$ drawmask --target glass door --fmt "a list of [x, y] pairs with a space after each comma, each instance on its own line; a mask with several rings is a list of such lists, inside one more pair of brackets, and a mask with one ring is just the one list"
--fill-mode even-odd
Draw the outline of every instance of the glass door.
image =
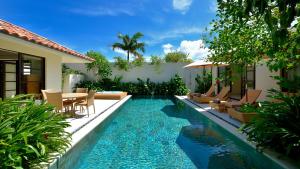
[[0, 73], [1, 77], [0, 84], [0, 97], [2, 98], [6, 98], [11, 97], [17, 94], [17, 61], [0, 61]]

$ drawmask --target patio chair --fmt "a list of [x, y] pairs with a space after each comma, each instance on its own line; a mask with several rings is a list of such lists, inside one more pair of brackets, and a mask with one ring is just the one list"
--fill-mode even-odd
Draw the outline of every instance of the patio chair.
[[69, 110], [68, 108], [71, 107], [71, 110], [73, 106], [73, 102], [65, 101], [63, 101], [62, 96], [62, 92], [47, 92], [46, 90], [45, 94], [47, 99], [47, 103], [53, 105], [55, 108], [56, 112], [63, 111], [64, 108]]
[[215, 88], [215, 84], [212, 84], [208, 91], [207, 92], [203, 94], [199, 93], [189, 93], [188, 96], [189, 99], [193, 99], [194, 96], [212, 96], [213, 92], [214, 94]]
[[80, 106], [80, 111], [82, 111], [84, 106], [85, 108], [86, 106], [86, 109], [88, 113], [88, 118], [89, 116], [89, 107], [92, 106], [93, 106], [94, 112], [95, 114], [95, 109], [94, 98], [96, 91], [92, 90], [90, 90], [87, 97], [84, 101], [75, 103], [75, 106]]
[[247, 91], [247, 95], [244, 95], [242, 99], [240, 101], [236, 101], [226, 102], [225, 104], [226, 108], [231, 108], [240, 106], [247, 103], [250, 104], [254, 104], [260, 95], [262, 91], [263, 90], [259, 90], [249, 89]]
[[[76, 88], [76, 93], [88, 93], [88, 88]], [[78, 98], [74, 101], [77, 103], [82, 102], [87, 98], [83, 97], [85, 98]]]
[[44, 102], [45, 101], [47, 101], [47, 97], [46, 92], [55, 92], [55, 90], [53, 89], [48, 89], [44, 90], [41, 90]]
[[216, 99], [219, 99], [220, 101], [224, 101], [228, 99], [228, 95], [230, 90], [230, 86], [226, 86], [224, 87], [223, 87], [221, 91], [214, 97], [208, 96], [196, 96], [192, 97], [194, 98], [193, 100], [199, 103], [210, 103], [208, 102], [212, 101]]

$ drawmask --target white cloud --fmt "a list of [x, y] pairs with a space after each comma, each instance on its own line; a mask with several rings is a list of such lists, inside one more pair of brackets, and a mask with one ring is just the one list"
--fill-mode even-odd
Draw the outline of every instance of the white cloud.
[[183, 52], [188, 54], [190, 59], [196, 60], [205, 59], [210, 52], [209, 53], [209, 48], [206, 47], [204, 41], [200, 39], [200, 40], [193, 41], [185, 40], [181, 41], [180, 46], [175, 50], [173, 45], [168, 43], [162, 46], [163, 49], [165, 54], [169, 53], [173, 51], [178, 51]]
[[182, 14], [185, 14], [189, 9], [193, 1], [194, 0], [173, 0], [173, 7], [176, 11], [177, 10], [181, 11]]
[[185, 35], [196, 34], [200, 34], [204, 32], [204, 29], [199, 26], [200, 27], [194, 26], [190, 26], [192, 27], [184, 27], [173, 29], [166, 31], [154, 32], [144, 33], [149, 36], [150, 36], [150, 40], [146, 40], [146, 44], [151, 45], [157, 44], [162, 42], [167, 39], [183, 37]]
[[165, 54], [168, 53], [172, 52], [173, 50], [174, 52], [174, 46], [168, 43], [169, 44], [165, 44], [161, 47], [163, 48]]

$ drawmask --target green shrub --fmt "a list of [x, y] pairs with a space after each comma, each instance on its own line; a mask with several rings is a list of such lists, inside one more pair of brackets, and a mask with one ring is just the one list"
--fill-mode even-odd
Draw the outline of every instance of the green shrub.
[[114, 58], [115, 60], [115, 66], [118, 67], [119, 70], [123, 70], [128, 71], [130, 67], [130, 63], [126, 60], [121, 57], [116, 57]]
[[282, 153], [285, 153], [291, 157], [298, 158], [300, 151], [300, 95], [289, 96], [280, 92], [282, 91], [270, 90], [270, 98], [281, 100], [280, 102], [271, 102], [267, 101], [261, 103], [261, 106], [257, 109], [258, 117], [242, 128], [243, 131], [248, 134], [248, 139], [257, 143], [257, 148], [270, 148]]
[[106, 78], [110, 76], [112, 71], [111, 68], [109, 61], [108, 61], [104, 55], [99, 52], [93, 51], [88, 51], [86, 55], [96, 60], [90, 63], [86, 63], [86, 67], [88, 71], [94, 70], [92, 71], [96, 72], [95, 75], [99, 79]]
[[211, 72], [208, 72], [208, 74], [205, 70], [202, 75], [203, 76], [197, 75], [195, 79], [195, 80], [197, 84], [195, 92], [200, 93], [206, 93], [208, 91], [212, 84], [212, 76]]
[[138, 67], [144, 66], [143, 65], [145, 61], [144, 57], [140, 56], [142, 57], [135, 58], [134, 61], [131, 62], [132, 65]]
[[90, 89], [93, 88], [109, 91], [125, 91], [132, 95], [186, 95], [188, 92], [188, 90], [180, 76], [176, 74], [169, 82], [156, 83], [152, 82], [148, 79], [145, 81], [139, 78], [138, 77], [138, 82], [121, 82], [121, 77], [116, 77], [113, 79], [103, 79], [100, 81], [96, 82], [88, 81], [84, 81], [77, 84], [76, 87], [85, 87]]
[[64, 129], [69, 126], [62, 116], [54, 113], [53, 111], [53, 107], [46, 104], [37, 105], [32, 98], [27, 98], [30, 96], [17, 96], [17, 97], [0, 101], [0, 168], [29, 168], [36, 167], [40, 168], [40, 162], [47, 162], [56, 157], [55, 153], [63, 153], [70, 143], [70, 136]]
[[239, 112], [246, 113], [252, 113], [257, 111], [257, 107], [253, 106], [255, 105], [249, 104], [245, 104], [241, 106], [238, 110]]
[[189, 91], [185, 84], [184, 83], [181, 77], [177, 74], [174, 74], [176, 75], [172, 78], [171, 79], [169, 83], [169, 89], [170, 95], [186, 95]]

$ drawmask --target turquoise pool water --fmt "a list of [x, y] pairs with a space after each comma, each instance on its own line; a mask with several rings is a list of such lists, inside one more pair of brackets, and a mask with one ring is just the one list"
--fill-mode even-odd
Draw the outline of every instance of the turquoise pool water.
[[267, 168], [281, 168], [266, 157], [238, 139], [213, 122], [202, 115], [179, 100], [167, 98], [150, 98], [136, 97], [131, 99], [119, 109], [108, 119], [93, 131], [74, 148], [70, 152], [67, 162], [60, 168], [85, 169], [112, 168], [163, 168], [170, 169], [177, 168], [230, 169]]

